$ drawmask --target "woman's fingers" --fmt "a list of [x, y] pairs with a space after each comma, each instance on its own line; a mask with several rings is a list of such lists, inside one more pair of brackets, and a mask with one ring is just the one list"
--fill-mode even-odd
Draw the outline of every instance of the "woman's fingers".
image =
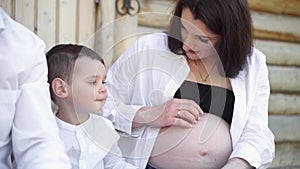
[[203, 114], [203, 112], [198, 104], [196, 104], [193, 100], [181, 99], [176, 99], [178, 105], [177, 109], [181, 111], [186, 111], [190, 113], [192, 115], [193, 115], [195, 120], [198, 120], [201, 114]]
[[184, 110], [180, 110], [180, 112], [179, 110], [176, 117], [188, 122], [188, 123], [193, 124], [195, 124], [197, 120], [195, 119], [194, 115], [189, 112]]
[[173, 124], [173, 126], [177, 126], [187, 128], [191, 128], [192, 126], [192, 124], [191, 124], [185, 120], [184, 120], [180, 118], [175, 118]]
[[185, 99], [171, 99], [164, 104], [152, 107], [144, 108], [140, 109], [137, 114], [134, 120], [140, 120], [134, 122], [140, 125], [139, 126], [143, 125], [147, 125], [153, 127], [164, 127], [174, 125], [184, 127], [190, 127], [194, 124], [195, 124], [197, 120], [199, 120], [200, 115], [204, 113], [202, 111], [198, 104], [191, 100]]

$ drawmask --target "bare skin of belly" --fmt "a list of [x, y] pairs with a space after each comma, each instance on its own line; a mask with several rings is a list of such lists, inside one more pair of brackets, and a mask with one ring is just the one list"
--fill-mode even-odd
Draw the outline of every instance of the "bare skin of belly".
[[162, 169], [183, 169], [181, 168], [190, 169], [219, 169], [226, 164], [231, 153], [232, 149], [231, 139], [229, 125], [222, 119], [214, 115], [205, 113], [197, 123], [192, 128], [188, 129], [181, 128], [177, 127], [170, 127], [161, 129], [158, 136], [149, 160], [149, 163]]

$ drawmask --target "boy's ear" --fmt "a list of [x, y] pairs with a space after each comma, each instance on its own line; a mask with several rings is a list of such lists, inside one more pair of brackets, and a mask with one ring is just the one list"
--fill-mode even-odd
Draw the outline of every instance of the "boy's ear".
[[60, 98], [64, 98], [68, 97], [68, 86], [66, 82], [60, 78], [55, 78], [52, 82], [52, 84], [51, 82], [53, 92], [56, 96]]

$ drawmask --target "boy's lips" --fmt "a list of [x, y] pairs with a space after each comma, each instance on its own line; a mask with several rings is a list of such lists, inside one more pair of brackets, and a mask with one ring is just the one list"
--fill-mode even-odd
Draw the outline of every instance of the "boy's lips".
[[98, 101], [102, 102], [106, 100], [106, 98], [102, 99], [96, 99], [96, 101]]

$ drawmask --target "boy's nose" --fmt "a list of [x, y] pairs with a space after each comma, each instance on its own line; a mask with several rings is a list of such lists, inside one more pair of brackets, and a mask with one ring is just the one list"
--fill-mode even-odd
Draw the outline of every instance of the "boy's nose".
[[101, 93], [106, 92], [106, 88], [102, 83], [99, 87], [98, 92]]

